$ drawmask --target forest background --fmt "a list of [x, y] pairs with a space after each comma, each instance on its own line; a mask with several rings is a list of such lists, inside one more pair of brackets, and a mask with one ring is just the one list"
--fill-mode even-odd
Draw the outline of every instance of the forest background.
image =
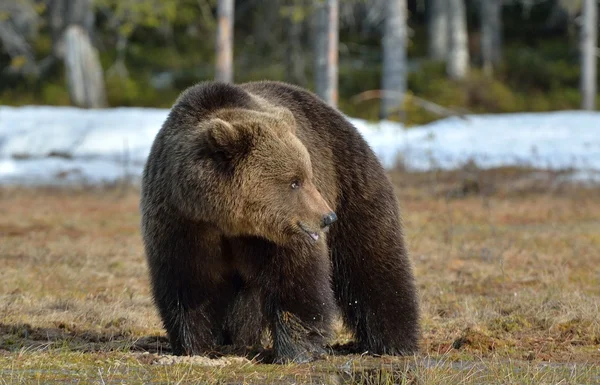
[[[231, 81], [238, 82], [266, 79], [287, 81], [324, 94], [317, 86], [326, 83], [319, 76], [328, 52], [323, 49], [334, 20], [336, 105], [346, 114], [357, 118], [374, 119], [385, 117], [411, 125], [427, 123], [449, 113], [494, 113], [528, 111], [547, 111], [598, 107], [596, 61], [587, 71], [584, 62], [585, 19], [597, 28], [597, 14], [586, 18], [585, 3], [579, 0], [407, 0], [399, 1], [369, 0], [326, 1], [312, 0], [232, 0], [230, 14], [223, 15], [217, 0], [4, 0], [0, 4], [0, 104], [17, 106], [30, 104], [111, 107], [127, 106], [170, 107], [181, 90], [199, 81], [212, 80], [218, 76], [218, 49], [219, 19], [225, 16], [232, 27], [231, 42]], [[400, 96], [395, 99], [400, 108], [382, 106], [380, 90], [390, 83]], [[77, 94], [73, 82], [82, 82], [85, 89], [98, 89], [91, 101]], [[69, 78], [69, 69], [78, 65], [93, 74], [79, 76], [84, 81]], [[391, 75], [385, 70], [386, 60], [399, 68]], [[598, 32], [588, 38], [593, 51]], [[323, 17], [331, 7], [335, 3], [336, 14]], [[70, 34], [66, 32], [72, 24], [78, 27]], [[596, 80], [584, 82], [584, 75]]]

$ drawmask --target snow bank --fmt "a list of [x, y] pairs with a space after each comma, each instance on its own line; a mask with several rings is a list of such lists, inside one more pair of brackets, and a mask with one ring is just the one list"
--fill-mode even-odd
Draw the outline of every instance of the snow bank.
[[71, 181], [94, 183], [113, 182], [123, 177], [139, 178], [146, 158], [153, 140], [168, 113], [168, 109], [134, 108], [123, 108], [88, 110], [68, 107], [28, 106], [19, 108], [7, 107], [0, 107], [0, 183], [11, 182], [23, 184], [36, 183], [50, 184]]
[[[360, 119], [349, 118], [369, 143], [386, 167], [392, 167], [399, 158], [409, 168], [424, 170], [435, 168], [454, 168], [472, 159], [481, 167], [508, 165], [525, 165], [549, 168], [575, 168], [579, 170], [600, 170], [600, 113], [565, 111], [564, 112], [481, 115], [468, 116], [466, 120], [458, 118], [448, 118], [427, 125], [405, 129], [399, 124], [386, 121], [370, 123]], [[19, 108], [0, 106], [0, 183], [43, 184], [74, 182], [98, 183], [115, 181], [124, 177], [139, 180], [151, 143], [167, 116], [169, 109], [133, 108], [120, 108], [97, 110], [85, 110], [69, 107], [29, 106]]]
[[400, 154], [408, 167], [424, 170], [435, 168], [445, 169], [458, 167], [471, 159], [484, 168], [506, 165], [525, 165], [555, 169], [568, 168], [600, 170], [600, 113], [577, 111], [560, 111], [562, 112], [470, 115], [463, 119], [456, 117], [440, 120], [430, 124], [404, 130], [393, 123], [386, 122], [370, 125], [361, 120], [351, 119], [375, 150], [386, 166], [391, 166]]

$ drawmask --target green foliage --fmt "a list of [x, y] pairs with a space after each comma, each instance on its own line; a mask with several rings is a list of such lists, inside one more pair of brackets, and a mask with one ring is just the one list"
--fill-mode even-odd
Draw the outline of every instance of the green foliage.
[[71, 100], [68, 92], [64, 85], [59, 83], [46, 83], [41, 90], [41, 103], [44, 104], [61, 105], [66, 106], [70, 105]]
[[488, 112], [492, 113], [505, 112], [514, 112], [519, 110], [523, 106], [523, 101], [518, 92], [510, 88], [503, 82], [485, 75], [481, 71], [473, 70], [470, 75], [465, 87], [466, 95], [466, 105], [471, 107], [476, 112]]
[[48, 34], [40, 34], [32, 43], [32, 48], [35, 53], [37, 57], [43, 58], [49, 55], [52, 51], [52, 37]]
[[165, 108], [170, 107], [178, 95], [178, 91], [174, 90], [157, 90], [152, 87], [147, 76], [142, 80], [135, 80], [132, 78], [123, 78], [116, 76], [109, 76], [106, 80], [106, 89], [108, 101], [110, 106], [125, 106], [130, 107], [134, 106], [151, 107], [160, 107]]
[[375, 99], [370, 100], [359, 103], [355, 103], [349, 99], [341, 97], [338, 102], [338, 106], [341, 111], [350, 116], [357, 117], [372, 121], [377, 121], [379, 118], [380, 109], [380, 105], [379, 100]]
[[[416, 95], [445, 107], [477, 113], [501, 113], [531, 111], [540, 112], [579, 108], [581, 99], [579, 88], [579, 67], [577, 61], [570, 61], [565, 59], [547, 60], [538, 52], [522, 48], [507, 50], [505, 63], [495, 77], [486, 76], [480, 70], [473, 68], [465, 82], [454, 82], [446, 78], [444, 63], [424, 62], [418, 70], [408, 76], [408, 89]], [[426, 123], [439, 117], [408, 102], [406, 114], [409, 123], [418, 124]]]
[[580, 72], [577, 58], [571, 58], [563, 52], [563, 56], [554, 58], [550, 58], [539, 51], [526, 48], [512, 48], [505, 51], [505, 71], [504, 75], [514, 87], [526, 90], [537, 90], [544, 91], [555, 90], [561, 88], [577, 88], [579, 84]]
[[251, 81], [266, 79], [284, 81], [285, 79], [285, 71], [283, 65], [275, 62], [268, 65], [257, 67], [247, 68], [243, 68], [243, 66], [237, 65], [235, 67], [235, 72], [234, 76], [237, 83]]
[[280, 16], [289, 20], [293, 23], [300, 23], [304, 21], [310, 14], [313, 10], [313, 7], [304, 7], [297, 4], [290, 5], [284, 5], [280, 7]]
[[36, 104], [37, 100], [34, 95], [34, 94], [23, 89], [17, 88], [8, 88], [1, 91], [0, 94], [0, 105], [15, 106], [27, 105]]
[[99, 8], [109, 8], [118, 25], [118, 33], [124, 36], [130, 36], [138, 26], [144, 27], [155, 28], [160, 27], [164, 22], [172, 23], [176, 19], [178, 2], [174, 1], [154, 0], [132, 0], [128, 1], [112, 0], [94, 0], [94, 5]]
[[0, 105], [7, 105], [14, 106], [40, 104], [47, 105], [66, 106], [70, 105], [70, 97], [62, 78], [57, 80], [45, 82], [36, 86], [33, 82], [25, 82], [15, 87], [5, 88], [0, 91]]
[[413, 93], [443, 106], [450, 107], [466, 106], [468, 100], [466, 90], [461, 84], [447, 79], [445, 68], [443, 63], [429, 62], [424, 62], [418, 70], [410, 73], [407, 80], [408, 88]]
[[339, 96], [338, 106], [346, 114], [374, 121], [379, 119], [380, 107], [380, 101], [376, 99], [369, 100], [358, 103], [351, 99], [356, 95], [365, 91], [380, 88], [381, 66], [379, 63], [367, 66], [357, 65], [355, 61], [348, 59], [340, 62], [339, 73]]
[[578, 89], [571, 89], [565, 88], [555, 90], [545, 93], [538, 92], [527, 94], [522, 108], [527, 111], [542, 112], [556, 110], [578, 109], [581, 104], [581, 96]]

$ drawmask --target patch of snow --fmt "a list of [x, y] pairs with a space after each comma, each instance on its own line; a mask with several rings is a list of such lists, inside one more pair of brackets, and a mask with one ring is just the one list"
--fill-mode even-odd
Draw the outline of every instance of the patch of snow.
[[[579, 180], [597, 179], [600, 168], [600, 113], [577, 111], [560, 112], [470, 115], [463, 119], [455, 117], [440, 120], [430, 124], [406, 129], [400, 124], [387, 121], [373, 123], [360, 119], [348, 117], [373, 149], [385, 167], [393, 167], [399, 158], [408, 169], [426, 170], [436, 168], [445, 169], [459, 167], [469, 160], [484, 168], [506, 165], [516, 165], [558, 169], [571, 167], [577, 171], [575, 178]], [[120, 108], [87, 110], [71, 107], [34, 106], [18, 107], [0, 106], [0, 183], [21, 184], [50, 184], [74, 182], [100, 183], [113, 182], [125, 177], [138, 182], [153, 139], [168, 115], [169, 109], [139, 108]]]
[[483, 168], [507, 165], [523, 165], [554, 169], [568, 168], [600, 170], [600, 113], [577, 111], [559, 111], [561, 112], [470, 115], [463, 119], [456, 117], [448, 118], [414, 128], [403, 130], [393, 123], [383, 122], [379, 124], [381, 130], [377, 131], [376, 126], [357, 119], [350, 119], [376, 151], [384, 164], [388, 167], [393, 166], [397, 156], [400, 152], [406, 167], [423, 170], [438, 168], [446, 169], [459, 167], [470, 159]]
[[26, 107], [0, 107], [0, 158], [25, 155], [29, 157], [44, 157], [53, 153], [68, 154], [74, 158], [104, 157], [114, 159], [129, 153], [135, 158], [145, 157], [159, 128], [168, 115], [167, 109], [134, 108], [123, 108], [86, 110], [70, 107], [28, 106]]

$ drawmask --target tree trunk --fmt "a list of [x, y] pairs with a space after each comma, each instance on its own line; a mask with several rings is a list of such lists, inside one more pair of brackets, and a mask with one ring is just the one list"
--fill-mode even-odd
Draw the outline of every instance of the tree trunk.
[[234, 10], [234, 0], [218, 0], [217, 16], [218, 16], [217, 40], [216, 45], [216, 67], [215, 80], [225, 82], [233, 82], [233, 32]]
[[597, 84], [598, 22], [598, 6], [596, 0], [584, 0], [582, 9], [583, 23], [581, 31], [581, 82], [580, 86], [582, 95], [582, 109], [589, 110], [594, 110], [596, 102]]
[[317, 10], [317, 15], [316, 60], [315, 78], [317, 95], [332, 106], [337, 106], [338, 98], [338, 19], [339, 6], [338, 0], [326, 0], [326, 4]]
[[99, 108], [107, 106], [104, 85], [103, 73], [97, 53], [90, 40], [86, 30], [78, 25], [70, 25], [65, 32], [64, 40], [65, 62], [67, 82], [72, 103], [77, 106], [87, 108]]
[[53, 52], [54, 56], [60, 59], [64, 57], [64, 37], [66, 29], [71, 25], [80, 25], [85, 29], [90, 39], [93, 35], [93, 29], [95, 16], [91, 9], [91, 0], [49, 0], [49, 23], [51, 31], [53, 44]]
[[449, 10], [449, 21], [448, 25], [449, 45], [447, 68], [447, 72], [449, 77], [454, 80], [462, 80], [467, 76], [469, 68], [468, 32], [467, 30], [466, 11], [464, 0], [448, 0]]
[[67, 84], [71, 100], [74, 105], [85, 108], [99, 108], [107, 105], [104, 77], [97, 50], [93, 46], [91, 39], [94, 22], [94, 14], [91, 7], [91, 0], [49, 0], [49, 20], [53, 43], [53, 55], [57, 58], [64, 60]]
[[481, 37], [482, 59], [483, 66], [485, 74], [492, 75], [494, 67], [499, 64], [501, 57], [502, 35], [502, 0], [483, 0], [481, 3]]
[[[386, 15], [384, 28], [383, 45], [383, 63], [382, 86], [384, 93], [381, 105], [380, 118], [384, 119], [388, 117], [392, 110], [402, 104], [404, 94], [406, 87], [406, 50], [407, 28], [406, 21], [407, 15], [406, 0], [387, 0]], [[389, 95], [386, 91], [390, 91]]]
[[445, 61], [448, 54], [448, 10], [448, 0], [430, 0], [429, 12], [428, 13], [429, 56], [432, 60], [441, 61]]

